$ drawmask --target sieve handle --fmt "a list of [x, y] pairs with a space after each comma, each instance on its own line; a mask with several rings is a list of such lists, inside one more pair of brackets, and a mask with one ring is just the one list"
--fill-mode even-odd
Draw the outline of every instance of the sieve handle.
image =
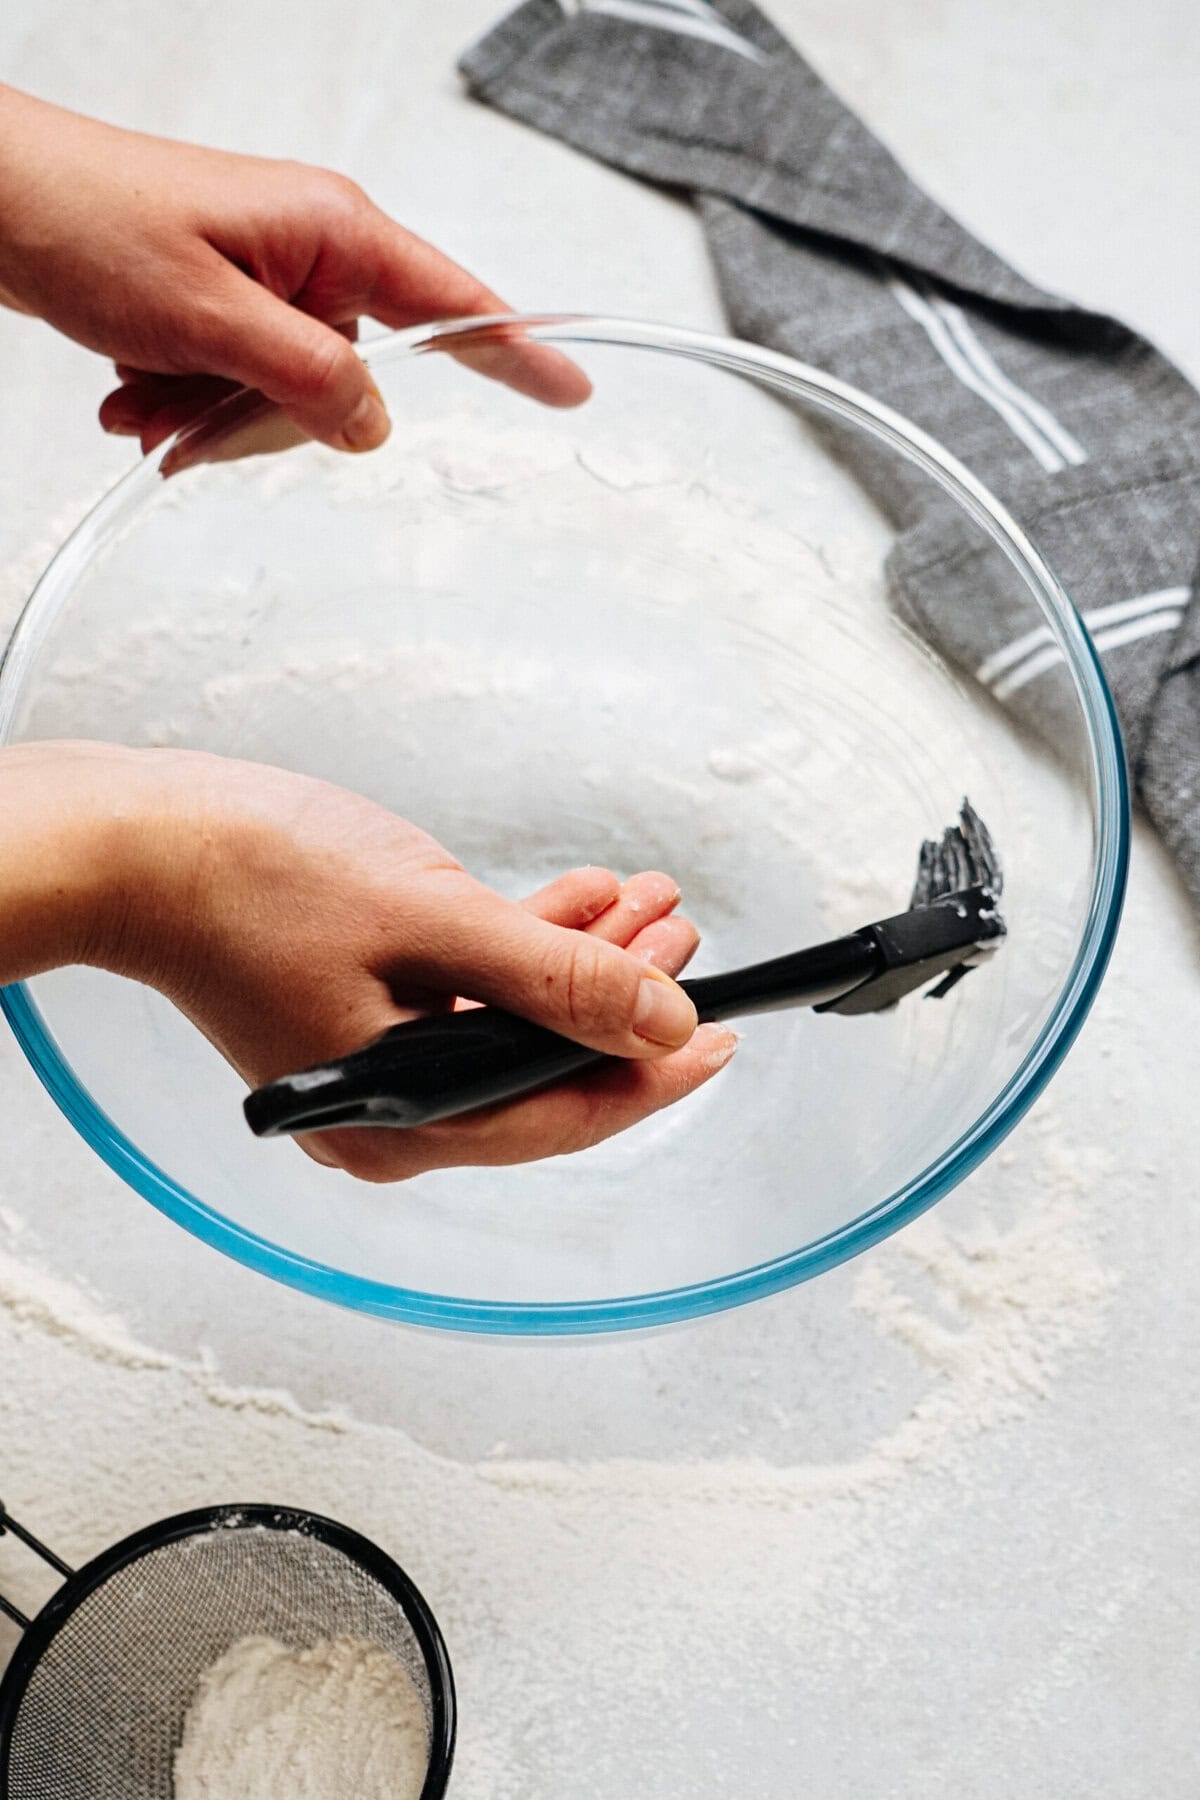
[[[67, 1564], [8, 1513], [4, 1504], [0, 1500], [0, 1537], [10, 1533], [65, 1579], [71, 1577], [75, 1571]], [[6, 1615], [23, 1631], [27, 1629], [32, 1621], [4, 1596], [0, 1593], [0, 1611]]]

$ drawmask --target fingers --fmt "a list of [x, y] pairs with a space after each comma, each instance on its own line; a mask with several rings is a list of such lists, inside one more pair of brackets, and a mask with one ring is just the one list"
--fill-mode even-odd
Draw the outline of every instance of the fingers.
[[215, 377], [165, 379], [152, 387], [149, 383], [123, 386], [106, 397], [98, 413], [102, 427], [111, 434], [139, 438], [143, 452], [148, 453], [169, 437], [195, 421], [220, 402], [239, 390], [239, 384]]
[[[365, 219], [362, 253], [370, 263], [364, 311], [395, 329], [439, 319], [505, 314], [512, 309], [483, 283], [424, 240], [400, 226], [372, 204]], [[515, 332], [511, 342], [470, 344], [469, 340], [449, 339], [445, 347], [462, 363], [549, 406], [570, 407], [584, 402], [591, 393], [591, 383], [580, 367], [556, 349], [532, 342], [524, 332]]]
[[640, 872], [622, 885], [611, 871], [588, 866], [570, 872], [522, 902], [524, 908], [547, 922], [574, 929], [585, 929], [674, 975], [684, 967], [699, 945], [699, 933], [689, 920], [671, 916], [680, 899], [679, 887], [669, 876], [655, 871]]
[[610, 942], [626, 946], [644, 926], [671, 913], [680, 900], [679, 886], [668, 876], [656, 871], [644, 871], [632, 877], [623, 884], [611, 907], [596, 919], [592, 927], [594, 934]]
[[658, 1056], [682, 1046], [696, 1029], [696, 1011], [685, 993], [663, 972], [593, 932], [563, 929], [498, 896], [458, 870], [431, 870], [425, 878], [420, 899], [406, 917], [407, 948], [402, 966], [381, 966], [375, 971], [401, 990], [407, 981], [456, 989], [471, 998], [502, 1006], [608, 1054], [638, 1058]]
[[301, 431], [337, 449], [361, 451], [379, 447], [391, 429], [384, 405], [364, 363], [343, 333], [274, 296], [251, 279], [226, 264], [197, 330], [196, 354], [210, 372], [258, 391], [277, 404]]
[[[240, 385], [260, 393], [276, 404], [299, 432], [341, 450], [362, 451], [380, 447], [391, 431], [386, 409], [366, 366], [352, 348], [357, 314], [365, 312], [396, 328], [440, 318], [498, 314], [508, 310], [496, 294], [430, 245], [403, 229], [362, 196], [335, 182], [338, 204], [323, 226], [325, 242], [309, 281], [291, 299], [277, 296], [212, 247], [212, 264], [199, 264], [192, 310], [179, 316], [175, 353], [193, 373], [161, 376], [121, 365], [122, 388], [105, 397], [100, 421], [108, 432], [139, 437], [147, 453]], [[433, 345], [481, 373], [552, 406], [575, 406], [587, 398], [592, 386], [578, 366], [553, 348], [532, 342], [524, 329], [515, 327], [509, 340], [455, 335]]]
[[640, 929], [627, 945], [629, 953], [676, 978], [686, 968], [699, 946], [700, 935], [694, 924], [684, 917], [676, 916], [662, 919]]
[[140, 375], [123, 381], [123, 385], [105, 397], [98, 412], [103, 430], [115, 435], [140, 437], [146, 451], [237, 389], [237, 383], [211, 376], [169, 377]]
[[669, 876], [656, 871], [645, 871], [626, 881], [617, 899], [586, 928], [594, 934], [630, 950], [631, 954], [675, 977], [691, 959], [700, 942], [699, 932], [689, 919], [673, 915], [680, 898], [678, 886]]
[[[240, 387], [209, 414], [204, 414], [199, 421], [184, 419], [172, 428], [181, 431], [183, 426], [195, 424], [195, 429], [188, 430], [168, 449], [160, 464], [160, 474], [166, 479], [198, 464], [236, 460], [244, 457], [280, 453], [310, 441], [307, 433], [256, 391]], [[162, 440], [155, 417], [142, 435], [143, 447], [147, 452]]]
[[[621, 891], [621, 883], [612, 872], [598, 867], [587, 866], [568, 872], [521, 902], [525, 910], [550, 923], [569, 929], [585, 930], [598, 916], [608, 911]], [[456, 1003], [459, 1010], [470, 1009], [480, 1003], [460, 998]]]
[[509, 312], [507, 304], [480, 280], [419, 236], [405, 229], [369, 201], [361, 221], [362, 233], [355, 252], [363, 260], [364, 309], [391, 327], [402, 328], [436, 318], [484, 316]]
[[[701, 1026], [681, 1051], [650, 1061], [623, 1061], [537, 1095], [409, 1133], [360, 1130], [322, 1133], [300, 1142], [317, 1160], [371, 1182], [396, 1182], [430, 1169], [475, 1164], [500, 1165], [571, 1153], [601, 1141], [696, 1090], [728, 1063], [736, 1048], [737, 1036], [716, 1026]], [[609, 870], [591, 867], [573, 870], [525, 900], [523, 909], [541, 922], [594, 938], [677, 975], [698, 945], [699, 935], [692, 922], [674, 915], [680, 892], [669, 876], [653, 871], [638, 873], [622, 885]]]
[[540, 344], [530, 338], [525, 328], [514, 325], [509, 336], [473, 337], [471, 333], [456, 334], [436, 344], [436, 349], [452, 355], [459, 364], [546, 405], [557, 408], [572, 408], [589, 399], [593, 385], [580, 366], [551, 346]]
[[[589, 866], [569, 872], [522, 902], [523, 907], [545, 921], [570, 929], [587, 930], [632, 952], [635, 956], [676, 977], [693, 956], [701, 938], [691, 920], [669, 916], [680, 899], [678, 888], [670, 878], [652, 871], [634, 876], [622, 886], [609, 870]], [[478, 1003], [460, 1000], [459, 1007], [470, 1007]]]
[[[113, 435], [139, 437], [143, 451], [147, 454], [168, 438], [198, 420], [219, 403], [244, 390], [241, 382], [210, 374], [173, 375], [118, 363], [113, 366], [122, 385], [104, 398], [98, 414], [103, 429]], [[219, 459], [291, 447], [309, 438], [258, 399], [256, 410], [269, 416], [255, 419], [253, 430], [242, 434], [222, 428], [219, 446], [206, 447], [204, 458], [184, 457], [183, 461]], [[331, 327], [352, 344], [358, 340], [358, 320], [352, 319]]]
[[367, 1182], [397, 1182], [434, 1169], [464, 1166], [504, 1166], [588, 1149], [694, 1092], [725, 1068], [737, 1050], [738, 1035], [719, 1025], [700, 1025], [685, 1048], [658, 1061], [624, 1061], [610, 1065], [576, 1082], [561, 1084], [539, 1095], [405, 1133], [361, 1129], [328, 1132], [304, 1145], [321, 1160]]
[[521, 903], [526, 910], [547, 922], [571, 929], [583, 929], [608, 910], [621, 893], [621, 883], [611, 871], [599, 867], [587, 866], [570, 871], [530, 896]]
[[[483, 283], [425, 241], [401, 227], [373, 206], [369, 242], [375, 262], [375, 275], [365, 309], [382, 322], [398, 328], [435, 319], [503, 314], [511, 309]], [[456, 359], [484, 374], [549, 405], [565, 408], [583, 403], [591, 393], [591, 383], [579, 367], [555, 349], [531, 342], [524, 333], [517, 333], [510, 343], [473, 344], [456, 339], [446, 345]]]

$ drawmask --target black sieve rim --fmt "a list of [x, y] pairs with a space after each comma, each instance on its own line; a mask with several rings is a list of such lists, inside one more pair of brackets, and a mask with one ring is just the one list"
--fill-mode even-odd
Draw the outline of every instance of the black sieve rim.
[[452, 1668], [440, 1627], [422, 1594], [400, 1566], [368, 1538], [320, 1514], [261, 1503], [217, 1505], [190, 1511], [159, 1521], [109, 1547], [66, 1579], [25, 1630], [0, 1684], [0, 1800], [9, 1800], [10, 1754], [14, 1728], [32, 1673], [51, 1642], [80, 1605], [112, 1576], [152, 1552], [173, 1542], [218, 1531], [263, 1528], [308, 1536], [341, 1553], [370, 1576], [401, 1606], [417, 1641], [429, 1681], [431, 1704], [429, 1767], [419, 1800], [443, 1800], [452, 1770], [457, 1727], [457, 1704]]

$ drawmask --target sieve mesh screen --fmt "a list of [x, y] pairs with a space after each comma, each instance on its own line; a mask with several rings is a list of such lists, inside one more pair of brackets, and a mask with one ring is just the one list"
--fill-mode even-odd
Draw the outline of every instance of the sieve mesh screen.
[[320, 1640], [350, 1635], [371, 1642], [391, 1655], [417, 1687], [431, 1737], [434, 1721], [430, 1676], [418, 1637], [396, 1596], [352, 1555], [305, 1528], [302, 1514], [286, 1528], [246, 1523], [232, 1512], [191, 1534], [154, 1545], [119, 1565], [63, 1617], [32, 1669], [12, 1719], [5, 1800], [173, 1800], [172, 1768], [186, 1716], [201, 1677], [232, 1645], [248, 1635], [265, 1634], [295, 1650], [309, 1649]]

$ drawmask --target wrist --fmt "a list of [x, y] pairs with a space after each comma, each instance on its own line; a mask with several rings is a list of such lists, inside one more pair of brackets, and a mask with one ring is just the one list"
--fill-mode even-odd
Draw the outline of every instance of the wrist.
[[36, 316], [50, 317], [56, 304], [70, 297], [62, 292], [62, 259], [96, 228], [98, 205], [92, 185], [106, 145], [98, 141], [108, 134], [118, 138], [121, 133], [0, 83], [0, 303]]
[[71, 963], [86, 963], [132, 974], [148, 973], [156, 955], [157, 924], [170, 900], [174, 842], [169, 795], [155, 765], [156, 753], [98, 743], [52, 742], [0, 748], [0, 984]]
[[97, 806], [89, 803], [89, 790], [98, 797], [106, 784], [100, 767], [104, 746], [35, 744], [0, 749], [0, 982], [13, 981], [68, 962], [88, 960], [103, 909], [106, 858], [103, 847], [104, 832]]
[[27, 266], [31, 252], [31, 239], [36, 235], [34, 198], [42, 183], [45, 159], [42, 148], [51, 108], [29, 96], [0, 84], [0, 302], [22, 311], [36, 311], [28, 291]]

